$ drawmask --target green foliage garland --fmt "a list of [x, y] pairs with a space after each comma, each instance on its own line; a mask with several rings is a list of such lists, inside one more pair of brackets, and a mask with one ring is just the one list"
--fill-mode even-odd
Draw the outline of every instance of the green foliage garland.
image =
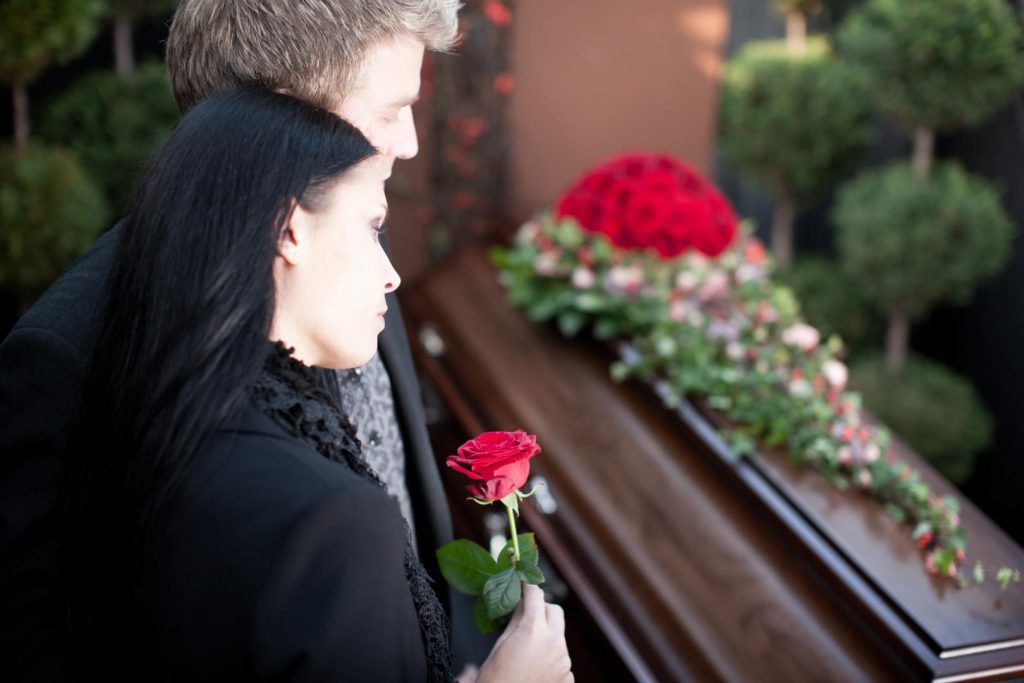
[[[842, 345], [838, 337], [822, 341], [819, 332], [802, 321], [793, 292], [774, 281], [764, 248], [751, 236], [739, 241], [715, 261], [693, 253], [666, 262], [652, 253], [614, 249], [603, 236], [581, 231], [572, 219], [558, 222], [546, 217], [525, 223], [509, 249], [496, 249], [492, 255], [511, 302], [523, 308], [534, 322], [554, 321], [568, 337], [588, 328], [598, 337], [627, 339], [638, 352], [638, 359], [612, 364], [612, 375], [619, 379], [631, 376], [666, 380], [677, 402], [684, 396], [699, 396], [738, 427], [726, 435], [739, 455], [752, 449], [757, 441], [784, 447], [792, 460], [814, 468], [840, 488], [858, 487], [880, 500], [898, 521], [913, 524], [912, 537], [923, 552], [926, 570], [965, 583], [966, 532], [960, 520], [956, 498], [935, 496], [920, 474], [892, 455], [887, 431], [863, 420], [859, 395], [846, 390], [847, 369], [836, 357]], [[1003, 578], [1018, 576], [1008, 569]]]

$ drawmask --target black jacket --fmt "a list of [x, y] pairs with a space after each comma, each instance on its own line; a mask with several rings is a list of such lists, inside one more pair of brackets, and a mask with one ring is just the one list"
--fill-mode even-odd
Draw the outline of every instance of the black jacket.
[[163, 680], [176, 681], [288, 680], [293, 681], [421, 681], [426, 679], [426, 658], [404, 565], [405, 527], [396, 502], [383, 491], [342, 465], [331, 461], [250, 406], [197, 455], [170, 507], [167, 529], [157, 540], [156, 570], [139, 577], [144, 597], [137, 616], [144, 652], [154, 652]]
[[[120, 229], [116, 226], [70, 267], [17, 324], [0, 347], [0, 680], [66, 680], [66, 600], [60, 575], [61, 538], [60, 513], [68, 435], [77, 417], [86, 367], [96, 340], [105, 286]], [[385, 330], [379, 338], [379, 351], [391, 378], [396, 411], [406, 451], [407, 484], [413, 504], [419, 552], [443, 602], [448, 598], [432, 551], [452, 539], [451, 522], [436, 463], [425, 427], [419, 389], [397, 301], [389, 301]]]

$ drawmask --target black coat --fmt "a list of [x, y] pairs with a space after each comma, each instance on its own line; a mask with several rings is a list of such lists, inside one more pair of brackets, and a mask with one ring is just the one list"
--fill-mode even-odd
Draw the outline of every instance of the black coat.
[[[66, 599], [60, 574], [61, 539], [60, 512], [68, 436], [78, 414], [85, 371], [96, 340], [104, 291], [119, 230], [116, 226], [67, 270], [18, 323], [0, 347], [0, 680], [65, 680], [69, 674], [66, 664]], [[419, 553], [432, 577], [443, 603], [446, 599], [445, 584], [436, 567], [433, 550], [451, 540], [451, 522], [436, 463], [425, 428], [419, 389], [397, 302], [391, 300], [386, 315], [386, 327], [379, 339], [379, 351], [391, 379], [396, 412], [406, 452], [406, 475], [415, 517]]]
[[144, 652], [154, 651], [163, 680], [185, 681], [289, 680], [294, 681], [421, 681], [426, 679], [426, 661], [418, 622], [404, 568], [405, 528], [397, 503], [382, 490], [340, 464], [328, 460], [253, 407], [248, 407], [196, 457], [171, 505], [166, 530], [156, 540], [155, 568], [139, 577], [143, 597], [137, 617]]

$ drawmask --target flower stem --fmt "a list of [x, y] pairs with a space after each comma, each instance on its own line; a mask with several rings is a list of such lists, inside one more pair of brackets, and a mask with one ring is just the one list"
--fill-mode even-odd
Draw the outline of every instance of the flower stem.
[[513, 557], [513, 562], [517, 564], [520, 560], [520, 551], [514, 513], [511, 506], [506, 506], [510, 527], [510, 532], [512, 537], [514, 554]]

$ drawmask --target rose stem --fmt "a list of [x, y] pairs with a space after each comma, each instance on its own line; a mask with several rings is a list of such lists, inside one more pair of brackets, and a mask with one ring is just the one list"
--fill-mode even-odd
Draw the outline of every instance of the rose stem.
[[513, 510], [511, 506], [506, 505], [510, 526], [510, 531], [512, 536], [514, 553], [514, 563], [518, 563], [520, 560], [520, 550]]

